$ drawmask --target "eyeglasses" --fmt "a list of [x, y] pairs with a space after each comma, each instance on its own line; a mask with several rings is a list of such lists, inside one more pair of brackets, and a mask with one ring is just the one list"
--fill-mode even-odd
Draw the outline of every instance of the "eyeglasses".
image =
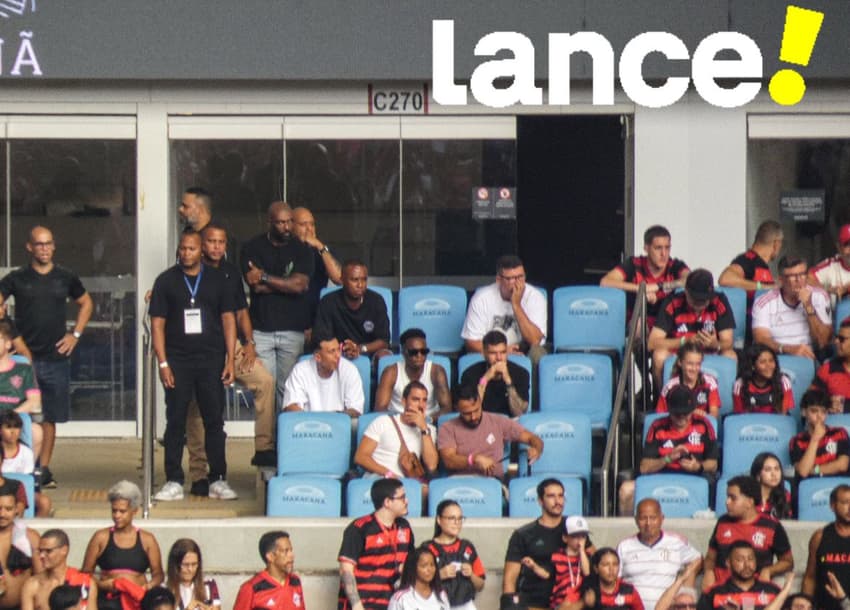
[[409, 356], [420, 356], [418, 355], [427, 356], [430, 352], [430, 348], [422, 348], [420, 349], [411, 349], [405, 350]]
[[394, 500], [406, 500], [407, 498], [406, 494], [402, 493], [404, 494], [397, 496], [393, 496], [389, 499]]
[[439, 518], [446, 520], [446, 521], [463, 523], [466, 519], [466, 517], [462, 516], [442, 516]]
[[45, 547], [37, 549], [38, 554], [43, 554], [48, 555], [60, 547], [56, 546], [57, 547], [47, 548]]

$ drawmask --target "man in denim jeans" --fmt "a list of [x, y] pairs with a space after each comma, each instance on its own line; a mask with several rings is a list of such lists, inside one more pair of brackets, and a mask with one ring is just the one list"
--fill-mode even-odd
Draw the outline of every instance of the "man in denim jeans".
[[[33, 354], [33, 365], [37, 381], [42, 394], [44, 438], [40, 458], [42, 469], [42, 486], [57, 487], [49, 467], [55, 442], [56, 424], [68, 421], [70, 414], [70, 358], [93, 311], [92, 299], [75, 273], [52, 262], [56, 247], [51, 231], [44, 226], [36, 226], [31, 231], [26, 247], [31, 259], [30, 265], [11, 272], [0, 281], [0, 306], [11, 296], [16, 297], [15, 321], [22, 336]], [[66, 329], [65, 305], [68, 298], [73, 299], [79, 308], [72, 332]]]
[[240, 259], [243, 274], [251, 292], [250, 315], [254, 330], [257, 354], [266, 369], [275, 377], [277, 409], [283, 408], [284, 384], [297, 359], [304, 349], [304, 330], [311, 327], [310, 304], [307, 295], [310, 277], [314, 269], [313, 254], [308, 246], [293, 235], [292, 210], [286, 202], [278, 201], [271, 204], [268, 211], [269, 231], [257, 236], [244, 245]]

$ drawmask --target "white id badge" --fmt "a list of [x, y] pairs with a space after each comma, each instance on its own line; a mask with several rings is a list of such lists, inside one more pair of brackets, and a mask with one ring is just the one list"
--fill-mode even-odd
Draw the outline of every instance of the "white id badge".
[[195, 334], [202, 334], [201, 309], [198, 308], [184, 309], [184, 332], [186, 335]]

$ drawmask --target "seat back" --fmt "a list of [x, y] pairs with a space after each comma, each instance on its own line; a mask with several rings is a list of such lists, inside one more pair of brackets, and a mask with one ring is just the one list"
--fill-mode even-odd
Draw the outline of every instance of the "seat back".
[[795, 406], [791, 412], [797, 419], [800, 414], [800, 405], [802, 397], [811, 384], [815, 376], [815, 364], [813, 360], [805, 357], [786, 354], [780, 354], [778, 357], [780, 369], [789, 379], [791, 383], [795, 402]]
[[461, 334], [466, 313], [467, 295], [464, 289], [456, 286], [442, 285], [422, 285], [402, 288], [399, 292], [399, 327], [402, 332], [409, 328], [420, 328], [427, 334], [429, 347], [436, 352], [451, 353], [459, 352], [463, 346]]
[[[540, 516], [540, 507], [537, 494], [537, 485], [551, 475], [534, 475], [526, 477], [520, 477], [511, 480], [509, 486], [509, 517], [514, 518], [535, 518]], [[565, 498], [564, 515], [579, 515], [584, 514], [583, 484], [579, 478], [566, 476], [555, 476], [564, 487]]]
[[[589, 487], [591, 477], [592, 441], [591, 421], [587, 415], [581, 413], [563, 412], [528, 413], [519, 418], [519, 423], [528, 430], [542, 439], [544, 443], [544, 450], [538, 460], [531, 465], [531, 475], [574, 475], [582, 478]], [[519, 476], [524, 476], [528, 472], [527, 453], [523, 449], [520, 453], [519, 466]]]
[[429, 514], [434, 515], [438, 504], [445, 499], [451, 499], [457, 502], [461, 507], [465, 516], [473, 518], [480, 517], [498, 518], [502, 516], [502, 490], [500, 480], [490, 477], [468, 476], [453, 476], [434, 479], [429, 484], [428, 502]]
[[739, 474], [748, 473], [753, 460], [757, 454], [767, 451], [774, 453], [783, 465], [790, 464], [789, 440], [798, 432], [795, 418], [787, 415], [750, 413], [728, 415], [723, 422], [723, 440], [722, 455], [723, 475], [724, 479]]
[[545, 355], [539, 362], [539, 371], [540, 411], [549, 411], [570, 410], [588, 415], [594, 428], [608, 428], [612, 411], [613, 375], [613, 367], [611, 359], [601, 354], [571, 353]]
[[[368, 289], [380, 295], [383, 299], [385, 303], [389, 321], [390, 335], [390, 343], [397, 342], [397, 336], [393, 333], [394, 329], [394, 310], [393, 306], [394, 300], [392, 290], [386, 287], [369, 285]], [[326, 286], [320, 290], [320, 297], [323, 297], [327, 294], [341, 289], [341, 286]]]
[[833, 317], [834, 321], [834, 332], [837, 334], [842, 321], [850, 315], [850, 298], [844, 298], [838, 302], [835, 309]]
[[274, 477], [269, 480], [267, 491], [267, 516], [284, 517], [292, 517], [329, 518], [341, 516], [341, 482], [331, 477], [304, 475], [284, 475]]
[[349, 470], [351, 446], [351, 418], [343, 413], [315, 412], [283, 412], [278, 417], [277, 445], [278, 449], [278, 474], [321, 474], [340, 477]]
[[844, 428], [850, 437], [850, 413], [842, 413], [838, 414], [831, 414], [827, 415], [826, 422], [827, 426]]
[[653, 498], [660, 503], [665, 517], [684, 518], [691, 518], [696, 511], [709, 509], [709, 488], [707, 480], [703, 476], [684, 474], [663, 474], [642, 475], [637, 478], [635, 484], [635, 507], [642, 500], [646, 498]]
[[798, 521], [830, 521], [834, 520], [834, 514], [830, 507], [830, 495], [833, 489], [839, 484], [850, 485], [850, 477], [844, 476], [836, 476], [832, 477], [812, 477], [802, 480], [798, 487]]
[[[346, 488], [346, 516], [353, 518], [357, 518], [371, 513], [375, 511], [371, 496], [371, 488], [376, 478], [369, 477], [365, 478], [354, 478], [349, 481]], [[408, 518], [422, 517], [422, 485], [417, 479], [403, 478], [402, 481], [408, 501]]]
[[569, 286], [556, 289], [553, 295], [553, 343], [555, 351], [613, 351], [622, 356], [625, 343], [626, 315], [626, 304], [625, 293], [620, 289], [596, 286]]
[[735, 326], [733, 334], [733, 341], [735, 349], [741, 349], [744, 347], [747, 323], [746, 315], [747, 301], [747, 293], [745, 289], [734, 287], [719, 287], [715, 292], [724, 294], [727, 298], [735, 320]]

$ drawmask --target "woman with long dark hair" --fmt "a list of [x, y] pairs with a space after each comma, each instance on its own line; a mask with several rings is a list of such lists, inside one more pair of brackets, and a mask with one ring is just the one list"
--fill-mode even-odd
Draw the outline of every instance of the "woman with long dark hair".
[[214, 579], [204, 579], [202, 557], [198, 544], [193, 539], [183, 538], [175, 541], [169, 552], [167, 560], [167, 588], [173, 593], [176, 600], [178, 610], [211, 610], [216, 606], [221, 606], [220, 596], [217, 585]]
[[483, 565], [473, 544], [467, 540], [460, 538], [464, 518], [460, 505], [453, 500], [448, 499], [440, 502], [436, 510], [434, 537], [428, 544], [435, 557], [440, 577], [452, 610], [475, 610], [474, 596], [484, 588], [485, 573]]
[[437, 569], [436, 558], [427, 543], [420, 546], [408, 554], [403, 568], [399, 590], [394, 594], [389, 603], [388, 610], [449, 610], [450, 606], [446, 593], [443, 589], [439, 573]]
[[761, 489], [761, 502], [755, 507], [759, 512], [777, 519], [790, 518], [793, 512], [790, 495], [785, 486], [785, 480], [781, 463], [778, 457], [770, 452], [761, 452], [754, 458], [750, 470], [750, 475], [759, 482]]
[[747, 349], [741, 363], [741, 375], [736, 381], [733, 388], [733, 413], [768, 413], [787, 414], [795, 405], [790, 379], [781, 373], [776, 352], [767, 345], [755, 343]]

